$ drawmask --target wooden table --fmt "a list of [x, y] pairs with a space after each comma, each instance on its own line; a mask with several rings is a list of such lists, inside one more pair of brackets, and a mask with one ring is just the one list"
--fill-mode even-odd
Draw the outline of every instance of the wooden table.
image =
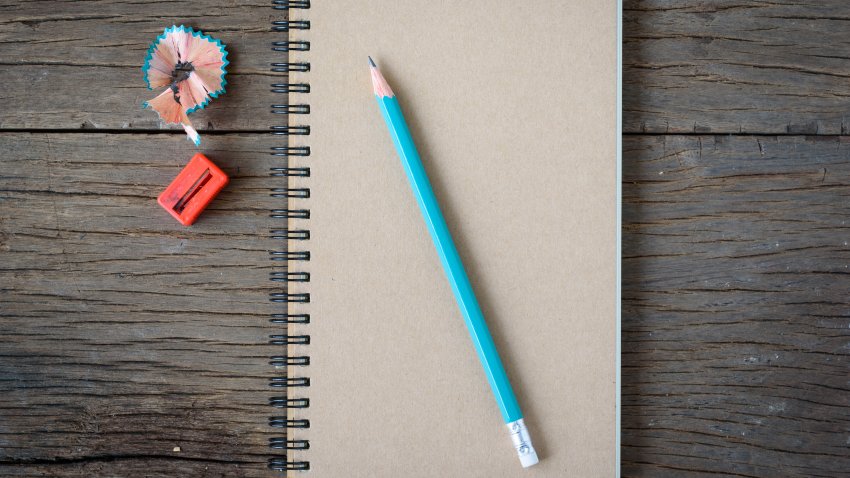
[[[277, 245], [251, 226], [281, 204], [268, 196], [269, 87], [281, 75], [269, 72], [269, 19], [278, 18], [266, 2], [156, 2], [107, 2], [30, 2], [0, 6], [0, 311], [0, 476], [266, 476], [267, 438], [281, 435], [268, 428], [268, 358], [276, 350], [261, 339], [277, 329], [268, 322], [267, 256]], [[850, 6], [843, 0], [822, 1], [811, 7], [794, 1], [624, 1], [622, 472], [624, 476], [838, 476], [850, 470], [850, 268], [850, 147], [845, 119], [850, 100]], [[162, 224], [144, 224], [157, 192], [180, 170], [178, 162], [160, 158], [189, 157], [193, 149], [178, 130], [160, 127], [155, 114], [138, 106], [152, 95], [143, 86], [139, 68], [149, 41], [171, 23], [196, 26], [230, 45], [230, 91], [193, 120], [201, 127], [206, 148], [256, 201], [249, 203], [226, 191], [205, 220], [222, 223], [216, 233], [162, 232]], [[191, 268], [164, 276], [158, 273], [178, 254], [195, 256]]]

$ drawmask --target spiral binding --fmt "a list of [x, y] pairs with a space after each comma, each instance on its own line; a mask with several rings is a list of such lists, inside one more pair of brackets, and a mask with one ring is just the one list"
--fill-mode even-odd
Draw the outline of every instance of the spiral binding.
[[[289, 219], [306, 220], [310, 218], [310, 209], [289, 207], [288, 199], [309, 199], [310, 188], [289, 188], [289, 177], [310, 178], [310, 168], [305, 166], [291, 166], [291, 158], [303, 158], [311, 155], [310, 147], [304, 146], [289, 146], [288, 139], [292, 136], [306, 136], [310, 134], [310, 125], [289, 125], [289, 115], [306, 115], [310, 113], [309, 104], [290, 104], [290, 96], [310, 93], [309, 83], [271, 83], [271, 93], [284, 95], [285, 101], [281, 104], [271, 104], [271, 114], [284, 115], [287, 124], [271, 126], [271, 134], [288, 140], [286, 146], [272, 146], [270, 155], [287, 159], [284, 166], [269, 168], [271, 178], [284, 178], [285, 187], [270, 188], [270, 196], [287, 200], [285, 208], [269, 210], [271, 219], [284, 221], [285, 228], [270, 230], [270, 239], [284, 241], [287, 245], [285, 250], [269, 250], [269, 259], [275, 263], [285, 263], [287, 270], [270, 272], [269, 281], [283, 284], [283, 291], [269, 293], [269, 300], [284, 307], [286, 312], [270, 314], [270, 323], [286, 327], [286, 333], [269, 335], [269, 345], [282, 347], [286, 354], [270, 356], [269, 364], [273, 367], [309, 366], [310, 356], [294, 356], [289, 353], [289, 345], [309, 345], [311, 336], [304, 334], [298, 335], [289, 333], [289, 325], [303, 326], [310, 324], [310, 313], [290, 313], [289, 304], [301, 305], [310, 303], [310, 294], [289, 292], [289, 283], [310, 283], [310, 272], [290, 271], [298, 261], [310, 261], [310, 252], [305, 250], [289, 251], [289, 241], [305, 241], [310, 239], [310, 230], [294, 230], [289, 228]], [[288, 375], [270, 378], [269, 387], [274, 390], [285, 390], [285, 396], [270, 396], [269, 406], [287, 411], [285, 415], [269, 417], [268, 423], [271, 428], [292, 430], [310, 428], [310, 420], [290, 418], [290, 411], [309, 408], [309, 397], [290, 397], [290, 390], [310, 386], [310, 377], [292, 377]], [[290, 19], [291, 10], [310, 9], [310, 0], [272, 0], [273, 9], [287, 11], [287, 20], [271, 22], [271, 31], [287, 34], [286, 41], [272, 41], [271, 49], [275, 52], [305, 52], [310, 50], [310, 41], [290, 39], [291, 32], [310, 30], [310, 20]], [[274, 471], [310, 470], [310, 461], [289, 459], [289, 450], [309, 450], [309, 440], [289, 438], [291, 432], [287, 430], [286, 437], [271, 437], [268, 445], [271, 449], [285, 454], [272, 456], [268, 461], [268, 467]], [[285, 62], [271, 62], [271, 71], [277, 73], [305, 73], [310, 71], [310, 62], [290, 62], [288, 57]]]

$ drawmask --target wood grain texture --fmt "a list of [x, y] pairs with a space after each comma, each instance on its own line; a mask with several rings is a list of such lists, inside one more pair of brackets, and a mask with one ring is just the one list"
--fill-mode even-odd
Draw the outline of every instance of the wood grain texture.
[[848, 439], [850, 428], [850, 304], [846, 298], [850, 285], [850, 139], [833, 137], [638, 136], [624, 139], [622, 408], [623, 476], [840, 476], [850, 470]]
[[[284, 36], [268, 32], [268, 21], [285, 17], [266, 2], [86, 1], [10, 2], [0, 6], [0, 129], [79, 129], [78, 134], [0, 133], [0, 409], [0, 476], [270, 476], [266, 468], [268, 429], [268, 356], [281, 352], [267, 345], [269, 311], [268, 210], [281, 204], [268, 196], [268, 136], [204, 134], [204, 150], [232, 176], [232, 182], [194, 228], [184, 229], [156, 205], [155, 198], [194, 151], [178, 129], [175, 134], [100, 134], [92, 129], [163, 129], [155, 114], [138, 107], [154, 94], [144, 87], [140, 69], [148, 44], [165, 27], [182, 22], [224, 40], [231, 56], [228, 93], [192, 117], [201, 130], [265, 130], [269, 124], [271, 42]], [[850, 94], [850, 7], [842, 0], [814, 2], [624, 0], [624, 132], [624, 138], [623, 274], [623, 476], [845, 476], [850, 467], [848, 391], [850, 332], [848, 224], [850, 158], [848, 138], [810, 136], [847, 134], [845, 98]]]
[[809, 2], [797, 1], [724, 0], [708, 2], [700, 0], [624, 0], [623, 90], [624, 132], [679, 133], [847, 134], [849, 127], [847, 101], [850, 91], [850, 6], [845, 0]]
[[268, 252], [284, 244], [269, 238], [269, 228], [277, 226], [268, 211], [283, 204], [269, 195], [269, 170], [276, 162], [268, 153], [270, 135], [207, 135], [205, 153], [231, 177], [231, 183], [191, 228], [184, 228], [159, 207], [155, 198], [196, 151], [181, 135], [111, 134], [0, 134], [0, 147], [4, 152], [0, 182], [0, 344], [0, 475], [125, 476], [265, 476], [269, 437], [277, 435], [268, 427], [270, 378], [275, 375], [267, 357], [284, 352], [267, 344], [269, 333], [285, 333], [268, 322], [269, 314], [283, 308], [270, 303], [268, 293], [280, 289], [267, 279], [272, 267]]
[[141, 70], [149, 44], [166, 28], [174, 24], [194, 27], [226, 43], [229, 56], [227, 93], [211, 102], [206, 108], [190, 116], [198, 130], [263, 130], [268, 128], [268, 107], [272, 100], [269, 83], [285, 80], [285, 74], [270, 73], [270, 62], [286, 62], [286, 53], [271, 53], [271, 42], [286, 39], [286, 33], [271, 33], [271, 20], [285, 19], [285, 12], [275, 12], [268, 2], [170, 1], [138, 2], [80, 1], [19, 2], [0, 6], [0, 84], [4, 85], [0, 98], [0, 128], [37, 129], [181, 129], [176, 125], [162, 125], [157, 114], [140, 106], [160, 92], [146, 89]]
[[[624, 130], [628, 132], [676, 133], [845, 134], [845, 100], [850, 94], [850, 57], [846, 56], [850, 34], [850, 11], [843, 0], [820, 1], [815, 5], [799, 2], [663, 0], [625, 0], [624, 5]], [[268, 63], [276, 59], [268, 49], [271, 41], [280, 40], [285, 34], [269, 32], [268, 23], [275, 16], [267, 3], [217, 2], [206, 0], [199, 2], [164, 1], [131, 3], [111, 1], [53, 2], [55, 12], [43, 1], [0, 6], [0, 77], [5, 91], [0, 97], [0, 128], [77, 129], [172, 128], [160, 124], [155, 114], [139, 107], [154, 94], [144, 87], [140, 70], [147, 46], [164, 27], [175, 23], [193, 26], [224, 40], [231, 53], [228, 93], [192, 118], [203, 129], [256, 130], [267, 128], [268, 84], [284, 77], [269, 72]]]

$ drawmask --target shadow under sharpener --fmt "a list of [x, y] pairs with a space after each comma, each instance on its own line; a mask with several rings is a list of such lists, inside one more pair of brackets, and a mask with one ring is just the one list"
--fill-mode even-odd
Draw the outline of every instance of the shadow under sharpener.
[[198, 152], [192, 158], [187, 165], [163, 192], [158, 196], [158, 203], [185, 227], [193, 224], [202, 212], [229, 181], [228, 176], [206, 157]]

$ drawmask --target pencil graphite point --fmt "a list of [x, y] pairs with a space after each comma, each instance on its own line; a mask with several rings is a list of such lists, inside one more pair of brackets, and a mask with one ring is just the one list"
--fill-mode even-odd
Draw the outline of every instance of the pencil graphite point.
[[395, 95], [378, 68], [369, 56], [370, 68], [370, 72], [372, 80], [374, 94], [380, 98], [389, 97], [394, 97]]

